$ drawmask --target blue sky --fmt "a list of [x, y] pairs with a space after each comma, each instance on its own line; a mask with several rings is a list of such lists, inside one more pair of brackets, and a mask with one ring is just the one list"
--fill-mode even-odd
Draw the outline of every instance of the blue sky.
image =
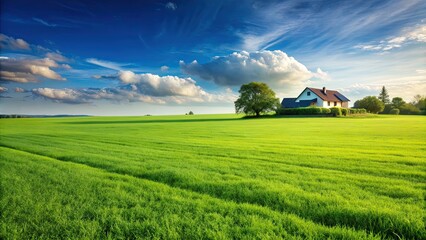
[[2, 0], [1, 4], [0, 47], [0, 113], [42, 114], [140, 115], [147, 114], [182, 114], [191, 110], [197, 113], [222, 113], [234, 111], [233, 104], [241, 84], [252, 81], [267, 82], [280, 98], [296, 96], [305, 87], [325, 87], [339, 90], [353, 101], [368, 95], [377, 95], [383, 85], [387, 87], [391, 97], [400, 96], [409, 102], [414, 95], [426, 93], [426, 2], [418, 0], [367, 1], [200, 1], [49, 1]]

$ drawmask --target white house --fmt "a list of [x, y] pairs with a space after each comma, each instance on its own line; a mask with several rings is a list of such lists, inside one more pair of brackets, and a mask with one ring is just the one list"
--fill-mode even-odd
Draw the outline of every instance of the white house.
[[304, 107], [313, 106], [330, 108], [331, 107], [341, 107], [348, 108], [348, 103], [350, 100], [336, 90], [328, 90], [324, 87], [321, 89], [306, 87], [302, 92], [297, 98], [284, 98], [281, 104], [283, 108], [289, 108]]

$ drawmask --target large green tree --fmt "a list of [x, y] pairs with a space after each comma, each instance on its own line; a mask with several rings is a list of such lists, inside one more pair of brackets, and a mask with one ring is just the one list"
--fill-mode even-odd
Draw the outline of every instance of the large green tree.
[[384, 104], [386, 104], [390, 103], [390, 101], [388, 93], [385, 87], [386, 86], [383, 86], [381, 91], [378, 97], [380, 101], [381, 100]]
[[407, 103], [400, 97], [394, 97], [392, 100], [392, 104], [394, 108], [398, 108], [399, 109]]
[[275, 93], [267, 84], [259, 82], [253, 82], [242, 85], [239, 91], [240, 95], [235, 103], [235, 107], [237, 114], [242, 112], [248, 115], [253, 115], [260, 116], [260, 114], [272, 111], [276, 111], [280, 106], [279, 101]]
[[384, 103], [376, 97], [374, 96], [368, 96], [364, 98], [355, 102], [354, 105], [355, 108], [363, 108], [367, 110], [367, 112], [373, 113], [377, 113], [383, 111], [384, 109]]

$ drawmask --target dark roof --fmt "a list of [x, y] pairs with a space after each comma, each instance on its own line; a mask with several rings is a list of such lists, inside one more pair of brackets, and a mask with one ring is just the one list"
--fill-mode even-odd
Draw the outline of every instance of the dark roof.
[[340, 101], [351, 101], [343, 95], [337, 91], [333, 90], [328, 90], [327, 88], [324, 94], [323, 89], [309, 88], [308, 86], [308, 89], [315, 93], [315, 94], [323, 100], [326, 101], [333, 101], [331, 102]]
[[337, 98], [339, 98], [342, 102], [349, 101], [351, 101], [343, 95], [340, 93], [338, 92], [335, 94]]
[[283, 108], [292, 108], [303, 107], [307, 107], [311, 105], [311, 103], [316, 103], [317, 101], [317, 99], [305, 100], [300, 100], [299, 102], [295, 102], [295, 100], [298, 98], [284, 98], [281, 104]]

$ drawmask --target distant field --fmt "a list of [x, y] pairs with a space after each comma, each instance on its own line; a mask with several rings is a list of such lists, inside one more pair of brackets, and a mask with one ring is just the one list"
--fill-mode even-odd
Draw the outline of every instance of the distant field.
[[203, 115], [198, 116], [130, 117], [98, 117], [35, 119], [0, 119], [0, 238], [12, 239], [47, 238], [89, 238], [226, 239], [230, 238], [257, 239], [298, 238], [365, 239], [376, 238], [407, 239], [426, 239], [425, 221], [426, 161], [426, 116], [381, 116], [370, 118], [283, 118], [243, 119], [236, 115]]

